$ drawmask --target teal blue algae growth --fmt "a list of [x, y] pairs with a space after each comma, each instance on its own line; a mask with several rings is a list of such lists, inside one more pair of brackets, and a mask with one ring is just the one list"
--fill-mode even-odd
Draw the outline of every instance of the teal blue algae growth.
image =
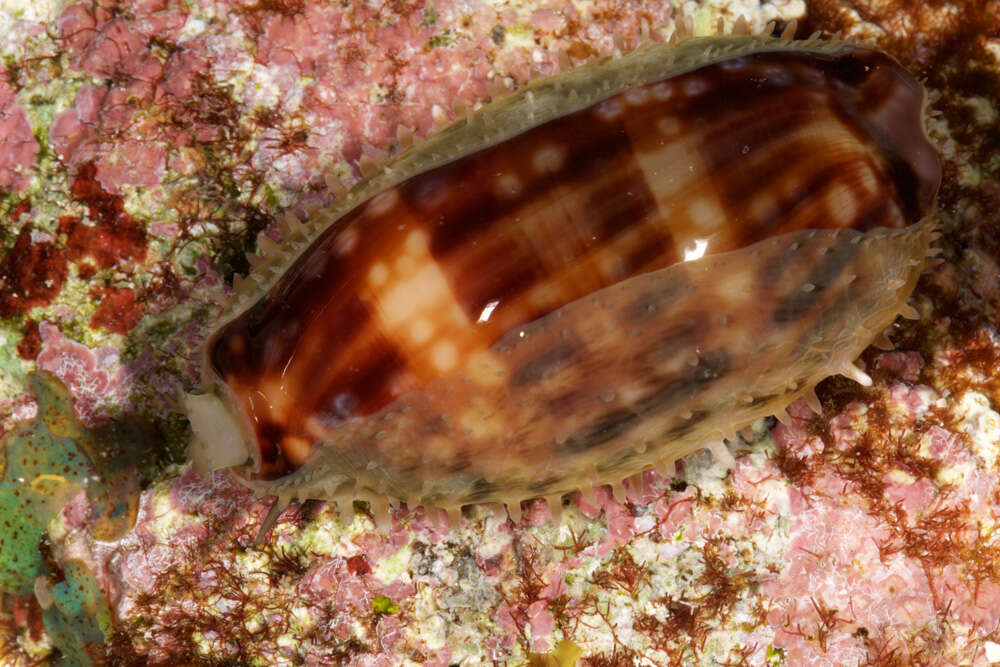
[[96, 578], [83, 564], [72, 560], [63, 567], [64, 580], [50, 587], [53, 605], [42, 613], [47, 632], [61, 652], [61, 665], [88, 665], [93, 664], [86, 647], [103, 644], [112, 631], [111, 613]]
[[[73, 561], [58, 565], [58, 554], [41, 547], [48, 539], [50, 526], [66, 502], [81, 491], [86, 491], [94, 517], [92, 534], [99, 539], [116, 539], [131, 527], [138, 493], [134, 481], [121, 474], [119, 449], [130, 444], [131, 435], [111, 428], [100, 434], [86, 428], [76, 420], [69, 391], [54, 375], [36, 371], [27, 378], [38, 405], [38, 414], [33, 420], [20, 423], [0, 441], [0, 592], [21, 595], [33, 594], [37, 580], [51, 592], [51, 606], [43, 613], [46, 629], [61, 652], [63, 664], [90, 664], [83, 646], [104, 640], [111, 627], [110, 611], [97, 582], [83, 564]], [[119, 471], [110, 475], [112, 465]]]

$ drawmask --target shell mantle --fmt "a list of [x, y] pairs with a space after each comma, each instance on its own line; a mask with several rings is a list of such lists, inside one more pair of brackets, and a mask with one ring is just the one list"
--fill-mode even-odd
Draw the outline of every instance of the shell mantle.
[[515, 501], [614, 482], [706, 447], [727, 458], [721, 439], [802, 397], [814, 401], [813, 386], [835, 372], [870, 383], [852, 361], [900, 314], [916, 316], [906, 302], [924, 268], [933, 263], [935, 228], [929, 217], [941, 175], [938, 156], [923, 133], [923, 89], [890, 57], [845, 41], [722, 35], [645, 48], [532, 83], [457, 120], [378, 168], [365, 156], [360, 167], [370, 175], [305, 223], [286, 215], [280, 247], [262, 241], [253, 269], [213, 329], [202, 352], [202, 393], [186, 397], [186, 406], [195, 434], [190, 456], [203, 469], [245, 465], [245, 483], [278, 498], [277, 509], [294, 498], [397, 500], [454, 509], [470, 503]]

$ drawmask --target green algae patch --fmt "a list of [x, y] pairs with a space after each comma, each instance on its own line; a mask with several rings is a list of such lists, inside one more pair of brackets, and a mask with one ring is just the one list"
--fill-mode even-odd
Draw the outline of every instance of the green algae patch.
[[125, 534], [134, 524], [139, 491], [134, 470], [134, 459], [145, 447], [141, 430], [120, 423], [99, 430], [87, 429], [75, 418], [70, 393], [58, 378], [46, 372], [33, 372], [26, 379], [39, 407], [35, 419], [20, 423], [0, 440], [0, 594], [26, 595], [46, 591], [39, 601], [46, 610], [42, 618], [55, 646], [60, 649], [63, 664], [88, 664], [86, 647], [104, 641], [111, 628], [111, 614], [99, 585], [85, 565], [77, 561], [60, 562], [59, 535], [64, 533], [60, 510], [83, 492], [90, 509], [90, 532], [96, 540], [115, 540]]
[[574, 667], [583, 656], [583, 651], [578, 645], [571, 641], [563, 639], [550, 652], [542, 654], [538, 653], [528, 653], [528, 660], [530, 667]]
[[394, 603], [388, 596], [383, 595], [379, 595], [372, 600], [372, 608], [375, 613], [380, 614], [396, 614], [400, 609], [399, 605]]

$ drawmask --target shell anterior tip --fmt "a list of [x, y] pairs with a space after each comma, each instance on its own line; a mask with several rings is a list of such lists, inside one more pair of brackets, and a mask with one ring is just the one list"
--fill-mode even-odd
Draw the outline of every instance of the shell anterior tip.
[[921, 318], [918, 312], [914, 307], [909, 304], [904, 304], [900, 309], [900, 315], [905, 318], [912, 320], [917, 320]]
[[250, 454], [240, 429], [233, 416], [216, 394], [185, 394], [183, 400], [184, 406], [194, 434], [188, 449], [189, 456], [196, 469], [203, 474], [215, 470], [245, 464]]

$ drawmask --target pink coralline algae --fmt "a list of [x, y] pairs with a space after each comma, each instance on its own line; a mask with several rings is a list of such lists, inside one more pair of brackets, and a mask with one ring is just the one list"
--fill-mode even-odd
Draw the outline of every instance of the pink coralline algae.
[[[1000, 476], [992, 464], [987, 467], [964, 445], [962, 436], [933, 422], [940, 418], [912, 411], [910, 392], [895, 384], [889, 391], [891, 412], [871, 414], [881, 406], [849, 406], [826, 430], [817, 433], [808, 427], [809, 417], [793, 411], [793, 424], [775, 428], [775, 441], [792, 457], [805, 457], [812, 470], [790, 491], [791, 541], [786, 555], [789, 563], [779, 576], [764, 583], [764, 591], [772, 602], [767, 621], [776, 628], [775, 643], [794, 664], [852, 664], [871, 659], [873, 655], [892, 656], [909, 664], [924, 663], [932, 653], [932, 640], [922, 636], [946, 614], [965, 626], [970, 638], [982, 641], [1000, 621], [1000, 610], [994, 602], [1000, 590], [1000, 541], [981, 528], [981, 520], [994, 521], [1000, 512], [990, 499], [1000, 498]], [[946, 483], [948, 469], [965, 470], [959, 483]], [[917, 355], [895, 353], [888, 357], [893, 366]], [[878, 448], [872, 448], [873, 438], [886, 438]], [[807, 444], [821, 439], [826, 448]], [[782, 469], [797, 469], [785, 459]], [[895, 401], [903, 410], [891, 410]]]
[[[123, 185], [151, 187], [159, 184], [165, 169], [166, 151], [161, 142], [132, 138], [146, 134], [133, 121], [134, 112], [131, 95], [124, 91], [102, 87], [85, 86], [78, 92], [73, 108], [63, 111], [54, 121], [51, 127], [51, 141], [59, 156], [70, 165], [83, 165], [96, 160], [97, 171], [96, 178], [107, 191], [117, 195]], [[118, 130], [124, 135], [115, 142], [110, 152], [105, 144], [108, 130]]]
[[153, 1], [131, 5], [127, 15], [116, 9], [113, 4], [79, 3], [65, 9], [59, 19], [59, 31], [64, 44], [74, 55], [72, 66], [84, 72], [120, 83], [115, 86], [84, 86], [78, 91], [74, 105], [54, 118], [50, 133], [53, 146], [62, 159], [75, 168], [95, 160], [97, 181], [110, 193], [117, 195], [125, 185], [151, 187], [157, 185], [165, 172], [168, 144], [176, 138], [161, 130], [156, 114], [141, 111], [157, 100], [187, 90], [184, 74], [176, 75], [190, 60], [190, 56], [177, 56], [182, 63], [158, 57], [153, 48], [154, 41], [172, 40], [187, 21], [187, 16], [179, 3]]
[[[237, 12], [241, 23], [256, 34], [256, 54], [261, 65], [266, 65], [278, 87], [274, 100], [291, 121], [266, 128], [252, 163], [286, 188], [299, 188], [321, 182], [331, 156], [341, 155], [352, 163], [361, 156], [362, 141], [380, 147], [393, 141], [397, 125], [415, 128], [419, 134], [429, 134], [436, 125], [430, 114], [434, 105], [449, 109], [456, 98], [471, 104], [485, 95], [487, 74], [491, 68], [479, 43], [465, 40], [454, 49], [420, 49], [415, 46], [430, 42], [438, 31], [425, 21], [429, 10], [396, 17], [386, 8], [358, 4], [340, 7], [304, 3], [299, 11], [285, 13]], [[460, 66], [465, 80], [440, 75]]]
[[35, 164], [39, 149], [38, 143], [33, 134], [27, 112], [18, 102], [14, 91], [8, 83], [8, 71], [0, 65], [0, 189], [16, 192], [22, 191], [29, 184], [31, 171]]
[[74, 55], [73, 66], [95, 76], [108, 77], [125, 74], [137, 79], [152, 78], [160, 66], [159, 61], [148, 53], [147, 46], [153, 36], [163, 39], [173, 38], [184, 25], [187, 19], [182, 3], [168, 0], [143, 0], [129, 5], [127, 14], [112, 2], [79, 3], [71, 5], [64, 10], [57, 21], [60, 33]]
[[902, 379], [908, 382], [915, 382], [919, 377], [919, 372], [924, 367], [924, 362], [918, 353], [914, 352], [906, 353], [897, 351], [879, 355], [876, 361], [876, 368], [888, 372], [894, 373]]
[[75, 400], [74, 408], [79, 419], [85, 424], [91, 425], [105, 421], [107, 417], [98, 407], [102, 403], [106, 405], [116, 392], [123, 388], [124, 373], [119, 360], [119, 352], [116, 348], [108, 346], [93, 350], [64, 336], [55, 325], [43, 321], [38, 326], [42, 349], [36, 360], [38, 368], [51, 372], [68, 386]]
[[[392, 556], [406, 542], [390, 545], [383, 536], [360, 535], [339, 554], [310, 553], [291, 543], [270, 543], [261, 547], [262, 566], [236, 562], [227, 553], [236, 540], [248, 545], [267, 505], [257, 502], [227, 473], [216, 473], [206, 482], [190, 471], [174, 484], [169, 497], [179, 516], [195, 519], [163, 541], [162, 515], [149, 503], [153, 496], [145, 495], [134, 534], [123, 543], [122, 558], [115, 566], [126, 586], [118, 605], [119, 616], [150, 624], [150, 654], [158, 664], [183, 659], [197, 662], [208, 657], [192, 638], [192, 631], [205, 633], [212, 655], [255, 656], [262, 646], [283, 633], [295, 631], [297, 621], [291, 610], [322, 620], [308, 628], [297, 646], [265, 649], [271, 660], [293, 660], [312, 665], [339, 663], [351, 657], [364, 658], [360, 664], [396, 664], [399, 654], [421, 655], [425, 664], [447, 665], [448, 652], [427, 648], [409, 632], [404, 632], [399, 617], [410, 612], [418, 586], [406, 576], [393, 579], [376, 571], [382, 558]], [[163, 614], [146, 615], [149, 606], [163, 600], [163, 587], [179, 581], [178, 577], [195, 576], [194, 585], [181, 593], [187, 600], [184, 611], [167, 604]], [[280, 532], [305, 522], [302, 508], [286, 513]], [[248, 615], [259, 614], [268, 622], [263, 626], [248, 622]], [[367, 629], [366, 638], [357, 643], [359, 625]]]

